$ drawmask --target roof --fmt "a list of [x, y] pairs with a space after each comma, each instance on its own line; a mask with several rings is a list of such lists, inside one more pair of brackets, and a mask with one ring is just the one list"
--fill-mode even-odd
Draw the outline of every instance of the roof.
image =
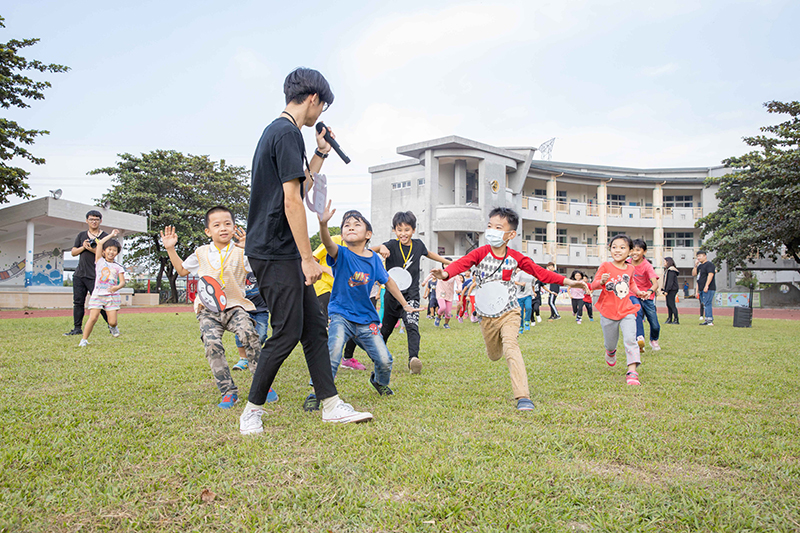
[[425, 151], [432, 149], [463, 149], [476, 150], [497, 155], [508, 158], [517, 162], [525, 162], [526, 156], [517, 152], [508, 149], [496, 147], [454, 135], [449, 136], [399, 147], [397, 149], [398, 154], [419, 159], [424, 155]]
[[687, 183], [702, 184], [709, 175], [709, 171], [720, 167], [690, 167], [641, 169], [629, 167], [621, 167], [594, 165], [575, 163], [543, 161], [532, 161], [530, 171], [539, 171], [562, 174], [567, 177], [586, 178], [591, 178], [601, 181], [624, 181], [661, 183], [665, 182], [674, 183]]

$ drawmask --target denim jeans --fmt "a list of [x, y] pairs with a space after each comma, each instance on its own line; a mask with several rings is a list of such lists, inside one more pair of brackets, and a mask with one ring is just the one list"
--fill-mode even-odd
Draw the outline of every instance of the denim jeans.
[[640, 309], [637, 313], [636, 318], [636, 333], [637, 337], [644, 337], [644, 319], [646, 318], [650, 325], [650, 341], [658, 341], [660, 334], [660, 326], [658, 321], [657, 312], [654, 300], [640, 300], [634, 296], [630, 296], [631, 302], [640, 305]]
[[354, 323], [339, 314], [335, 313], [330, 315], [331, 320], [328, 331], [328, 344], [332, 373], [335, 377], [341, 361], [344, 347], [348, 340], [353, 339], [359, 347], [364, 350], [374, 363], [374, 381], [382, 385], [389, 385], [393, 360], [380, 332], [380, 325], [376, 323], [363, 325]]
[[711, 290], [704, 292], [700, 292], [702, 302], [704, 307], [706, 320], [708, 322], [713, 322], [713, 306], [714, 296], [716, 291]]
[[517, 299], [521, 309], [521, 314], [520, 329], [526, 324], [530, 324], [532, 316], [532, 296], [528, 296]]
[[[256, 331], [259, 337], [259, 343], [262, 347], [268, 336], [269, 312], [265, 311], [266, 312], [253, 313], [249, 313], [251, 318], [254, 320]], [[239, 348], [244, 347], [237, 335], [235, 339], [236, 346]]]

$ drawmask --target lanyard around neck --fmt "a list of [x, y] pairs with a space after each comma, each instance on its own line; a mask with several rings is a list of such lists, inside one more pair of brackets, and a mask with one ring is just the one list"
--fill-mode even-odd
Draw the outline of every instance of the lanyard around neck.
[[413, 252], [413, 239], [410, 242], [408, 257], [403, 250], [403, 246], [398, 237], [398, 242], [402, 257], [404, 261], [403, 268], [406, 269], [409, 264], [409, 260], [413, 257], [412, 250]]
[[214, 246], [217, 250], [220, 256], [220, 278], [223, 289], [225, 287], [224, 274], [224, 265], [227, 259], [230, 255], [231, 251], [230, 252], [231, 242], [225, 248], [226, 254], [223, 256], [222, 250], [218, 249], [215, 244]]

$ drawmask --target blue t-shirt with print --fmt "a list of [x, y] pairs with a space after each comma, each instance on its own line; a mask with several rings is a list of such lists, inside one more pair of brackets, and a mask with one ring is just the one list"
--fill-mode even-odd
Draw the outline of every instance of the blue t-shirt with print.
[[327, 262], [332, 269], [334, 276], [334, 281], [328, 308], [328, 314], [340, 314], [348, 320], [357, 324], [365, 324], [376, 323], [380, 321], [378, 314], [370, 299], [371, 288], [376, 281], [381, 284], [385, 284], [389, 278], [388, 274], [378, 254], [372, 253], [372, 257], [362, 257], [354, 253], [349, 249], [339, 245], [337, 258], [335, 260], [328, 255]]

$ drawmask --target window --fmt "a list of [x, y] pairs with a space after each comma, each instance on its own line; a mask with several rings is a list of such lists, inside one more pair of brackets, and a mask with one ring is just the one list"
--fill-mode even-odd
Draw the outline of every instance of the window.
[[537, 242], [546, 242], [546, 228], [545, 228], [538, 227], [534, 229], [534, 238], [533, 240]]
[[570, 244], [578, 244], [578, 238], [576, 237], [570, 237]]
[[624, 205], [625, 201], [625, 195], [609, 194], [608, 197], [608, 205], [620, 207]]
[[536, 197], [542, 198], [546, 198], [547, 194], [545, 189], [534, 189], [534, 193], [533, 196]]
[[673, 208], [678, 207], [687, 207], [689, 208], [694, 207], [692, 195], [682, 195], [678, 196], [664, 196], [664, 207], [669, 207]]
[[567, 200], [567, 191], [557, 191], [557, 201], [562, 202], [566, 202]]
[[665, 246], [669, 248], [682, 247], [690, 248], [694, 247], [694, 237], [692, 232], [667, 232], [665, 235]]
[[418, 181], [418, 186], [424, 186], [425, 184], [425, 178], [419, 178]]
[[467, 171], [466, 178], [466, 197], [465, 199], [467, 204], [479, 204], [478, 174], [477, 170], [473, 172]]
[[567, 230], [565, 229], [557, 229], [557, 243], [562, 244], [567, 244]]
[[392, 189], [395, 190], [410, 188], [411, 186], [411, 181], [409, 180], [407, 181], [397, 182], [392, 184]]

